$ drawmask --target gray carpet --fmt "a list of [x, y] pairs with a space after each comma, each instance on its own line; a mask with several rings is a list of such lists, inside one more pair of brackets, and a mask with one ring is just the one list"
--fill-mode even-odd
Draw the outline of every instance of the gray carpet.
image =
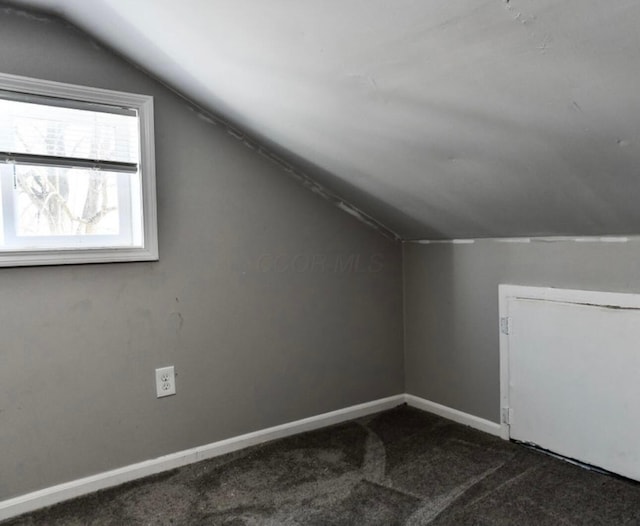
[[1, 526], [54, 525], [223, 525], [227, 526], [274, 525], [457, 525], [640, 525], [640, 485], [584, 469], [417, 410], [402, 406], [384, 413], [313, 432], [287, 438], [104, 491], [8, 521]]

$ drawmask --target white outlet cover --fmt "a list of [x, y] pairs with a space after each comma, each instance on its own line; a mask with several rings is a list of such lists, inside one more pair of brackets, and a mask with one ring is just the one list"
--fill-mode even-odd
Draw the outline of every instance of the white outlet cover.
[[174, 366], [169, 366], [165, 367], [155, 369], [156, 389], [157, 398], [164, 397], [176, 394], [175, 373]]

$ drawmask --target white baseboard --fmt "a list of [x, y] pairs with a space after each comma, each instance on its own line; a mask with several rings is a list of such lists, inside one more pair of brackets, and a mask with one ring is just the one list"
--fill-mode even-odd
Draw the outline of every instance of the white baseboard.
[[405, 402], [405, 396], [401, 394], [357, 405], [311, 417], [186, 450], [54, 486], [0, 502], [0, 521], [106, 488], [224, 454], [277, 439], [339, 423], [389, 409]]
[[453, 421], [496, 436], [501, 436], [502, 430], [502, 426], [499, 424], [437, 403], [413, 395], [405, 394], [405, 400], [408, 405], [424, 411], [429, 412]]
[[277, 439], [317, 429], [383, 411], [404, 403], [414, 407], [471, 427], [490, 434], [500, 436], [501, 425], [409, 394], [400, 394], [386, 398], [345, 408], [277, 426], [178, 452], [47, 488], [0, 502], [0, 521], [4, 520], [67, 500], [134, 480]]

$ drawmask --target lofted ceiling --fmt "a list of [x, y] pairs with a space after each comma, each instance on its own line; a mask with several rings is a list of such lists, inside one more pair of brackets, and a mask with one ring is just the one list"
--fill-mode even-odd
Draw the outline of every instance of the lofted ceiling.
[[595, 235], [640, 233], [640, 1], [629, 0], [267, 0], [17, 0], [15, 4], [52, 10], [101, 40], [205, 108], [236, 125], [301, 167], [311, 177], [405, 239], [433, 239], [549, 235]]

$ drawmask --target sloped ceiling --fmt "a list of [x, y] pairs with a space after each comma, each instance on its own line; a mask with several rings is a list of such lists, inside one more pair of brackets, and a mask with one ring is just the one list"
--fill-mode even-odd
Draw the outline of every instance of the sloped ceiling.
[[298, 164], [311, 176], [406, 239], [429, 239], [545, 235], [591, 235], [640, 233], [640, 1], [631, 0], [272, 0], [24, 0], [15, 3], [53, 10], [106, 43], [209, 110], [239, 126]]

